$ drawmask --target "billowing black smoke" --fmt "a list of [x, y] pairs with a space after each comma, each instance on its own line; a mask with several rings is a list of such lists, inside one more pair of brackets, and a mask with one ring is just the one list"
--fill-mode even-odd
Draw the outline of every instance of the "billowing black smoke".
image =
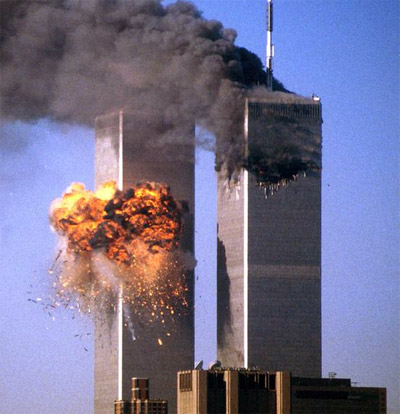
[[[189, 130], [181, 125], [192, 125], [194, 121], [216, 135], [224, 152], [221, 158], [217, 157], [217, 165], [224, 165], [229, 175], [245, 164], [242, 154], [243, 97], [247, 89], [265, 82], [265, 76], [260, 59], [252, 53], [234, 45], [235, 31], [224, 28], [220, 22], [204, 19], [193, 4], [182, 1], [166, 6], [159, 0], [1, 0], [1, 113], [4, 120], [32, 120], [47, 117], [57, 120], [92, 125], [95, 116], [125, 107], [142, 118], [169, 126], [166, 138], [162, 129], [158, 137], [148, 137], [158, 142], [187, 139], [180, 131]], [[276, 89], [283, 89], [282, 85], [276, 82]]]

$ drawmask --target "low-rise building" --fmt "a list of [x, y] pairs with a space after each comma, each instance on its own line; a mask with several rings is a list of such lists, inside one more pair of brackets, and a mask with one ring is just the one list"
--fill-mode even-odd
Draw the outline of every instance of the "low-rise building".
[[350, 379], [324, 378], [308, 378], [291, 376], [290, 372], [269, 372], [257, 369], [227, 369], [217, 368], [208, 370], [194, 370], [178, 372], [178, 388], [177, 392], [178, 408], [178, 414], [322, 414], [386, 414], [386, 388], [357, 387], [352, 386]]

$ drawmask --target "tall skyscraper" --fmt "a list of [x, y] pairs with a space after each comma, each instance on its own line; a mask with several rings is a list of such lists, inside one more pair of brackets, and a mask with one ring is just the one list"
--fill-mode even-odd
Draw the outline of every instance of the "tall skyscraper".
[[[155, 399], [167, 399], [171, 413], [175, 412], [176, 394], [176, 372], [183, 367], [189, 369], [193, 366], [194, 350], [193, 289], [193, 274], [189, 271], [186, 276], [188, 287], [187, 298], [188, 306], [184, 316], [179, 317], [171, 328], [171, 336], [159, 343], [160, 326], [155, 323], [148, 325], [139, 322], [134, 326], [136, 339], [133, 340], [131, 332], [124, 324], [123, 329], [119, 331], [120, 322], [118, 312], [111, 314], [108, 320], [97, 319], [95, 323], [95, 370], [94, 374], [95, 394], [95, 414], [110, 414], [114, 411], [113, 400], [128, 400], [130, 396], [132, 376], [149, 378], [152, 385], [152, 394]], [[104, 181], [115, 180], [121, 189], [125, 189], [140, 181], [154, 181], [168, 183], [174, 197], [179, 200], [184, 200], [188, 203], [189, 211], [184, 218], [185, 227], [182, 242], [183, 249], [193, 252], [194, 234], [193, 228], [194, 196], [194, 133], [190, 126], [187, 130], [187, 139], [161, 146], [152, 138], [159, 137], [165, 126], [162, 122], [120, 111], [96, 118], [95, 165], [95, 175], [96, 187]], [[118, 395], [119, 380], [122, 384], [122, 395]]]
[[[244, 143], [245, 152], [254, 160], [259, 156], [275, 157], [278, 164], [280, 155], [275, 151], [277, 146], [295, 158], [301, 156], [300, 151], [308, 151], [316, 168], [266, 198], [264, 188], [260, 187], [257, 178], [263, 180], [263, 171], [256, 171], [256, 175], [243, 170], [236, 186], [229, 186], [221, 173], [218, 178], [218, 307], [217, 314], [218, 358], [225, 366], [240, 367], [258, 367], [268, 370], [290, 371], [295, 375], [317, 377], [321, 375], [321, 177], [318, 168], [321, 164], [321, 106], [319, 100], [288, 94], [271, 92], [264, 99], [247, 99], [245, 104]], [[282, 175], [288, 174], [283, 164], [279, 170]]]

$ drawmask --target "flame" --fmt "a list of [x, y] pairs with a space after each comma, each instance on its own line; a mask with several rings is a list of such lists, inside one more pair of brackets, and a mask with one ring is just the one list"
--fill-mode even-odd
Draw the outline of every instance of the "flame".
[[181, 214], [178, 206], [172, 197], [167, 186], [155, 183], [143, 183], [122, 192], [117, 189], [115, 181], [105, 182], [95, 193], [84, 189], [83, 184], [73, 183], [61, 199], [54, 202], [51, 208], [51, 222], [54, 229], [68, 238], [68, 248], [75, 253], [89, 252], [95, 249], [105, 248], [107, 257], [119, 263], [131, 264], [135, 257], [138, 241], [144, 242], [152, 253], [162, 250], [171, 250], [177, 247], [182, 230]]
[[54, 273], [57, 267], [56, 262], [61, 264], [61, 269], [54, 284], [59, 302], [83, 312], [91, 313], [95, 310], [106, 310], [115, 309], [119, 290], [122, 286], [124, 303], [130, 307], [134, 314], [141, 317], [141, 322], [151, 323], [157, 321], [164, 326], [167, 319], [172, 319], [180, 315], [187, 304], [185, 297], [187, 289], [185, 279], [186, 255], [178, 248], [183, 229], [182, 210], [180, 205], [172, 196], [167, 185], [151, 182], [141, 183], [124, 191], [118, 190], [115, 181], [105, 182], [96, 192], [88, 191], [82, 184], [74, 183], [67, 189], [62, 198], [53, 201], [50, 211], [50, 221], [52, 226], [67, 246], [59, 252], [50, 273]]

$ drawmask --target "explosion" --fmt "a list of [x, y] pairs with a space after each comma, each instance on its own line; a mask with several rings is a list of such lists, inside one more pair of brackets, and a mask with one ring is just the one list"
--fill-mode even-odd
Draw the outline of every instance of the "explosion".
[[131, 264], [135, 258], [136, 247], [138, 242], [143, 243], [147, 246], [149, 251], [155, 253], [161, 249], [169, 251], [177, 247], [182, 230], [181, 214], [176, 203], [170, 193], [168, 187], [154, 183], [139, 184], [136, 188], [130, 188], [124, 192], [118, 191], [115, 182], [111, 181], [104, 184], [94, 193], [86, 190], [82, 184], [73, 184], [61, 200], [56, 200], [53, 204], [51, 210], [51, 221], [54, 228], [67, 236], [69, 249], [76, 253], [90, 252], [95, 249], [104, 248], [108, 258], [118, 263]]
[[62, 263], [60, 273], [54, 285], [59, 302], [83, 312], [104, 311], [115, 309], [117, 298], [123, 291], [123, 301], [130, 312], [142, 318], [142, 322], [153, 322], [157, 320], [164, 324], [166, 318], [171, 318], [183, 311], [187, 303], [185, 298], [186, 286], [184, 272], [187, 267], [185, 255], [179, 248], [179, 241], [183, 230], [182, 207], [175, 201], [166, 185], [149, 182], [139, 184], [124, 191], [118, 190], [115, 181], [105, 182], [96, 192], [87, 191], [83, 184], [74, 183], [65, 192], [62, 199], [57, 199], [52, 203], [50, 211], [50, 222], [55, 231], [60, 235], [64, 246], [55, 260]]

